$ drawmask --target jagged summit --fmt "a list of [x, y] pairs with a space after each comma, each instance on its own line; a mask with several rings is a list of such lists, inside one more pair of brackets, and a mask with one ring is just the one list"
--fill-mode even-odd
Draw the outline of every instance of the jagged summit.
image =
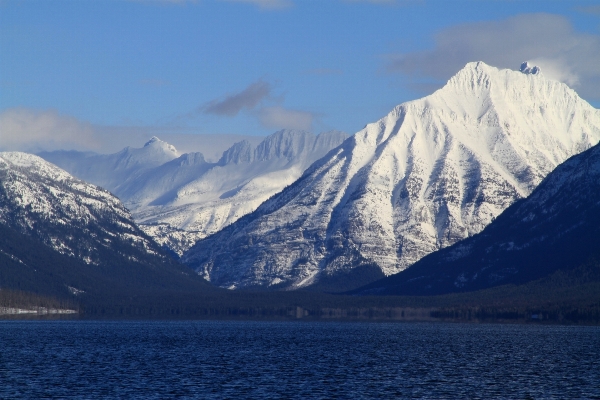
[[[298, 181], [263, 204], [255, 212], [200, 242], [184, 255], [183, 260], [212, 282], [223, 287], [267, 286], [291, 289], [329, 282], [331, 290], [350, 289], [352, 285], [366, 284], [368, 280], [402, 271], [427, 254], [479, 232], [512, 203], [528, 195], [559, 163], [597, 143], [600, 138], [600, 113], [562, 83], [512, 70], [500, 70], [482, 62], [468, 63], [442, 88], [429, 96], [397, 106], [387, 116], [358, 132], [309, 168]], [[345, 275], [346, 287], [331, 283]]]
[[537, 66], [532, 66], [526, 61], [521, 64], [520, 68], [520, 72], [525, 73], [523, 74], [540, 75], [541, 73], [541, 69]]
[[219, 165], [226, 165], [232, 163], [236, 164], [245, 163], [249, 163], [253, 161], [254, 155], [252, 146], [249, 141], [245, 140], [233, 144], [230, 148], [223, 152], [223, 154], [221, 158], [218, 162]]
[[182, 166], [201, 165], [207, 163], [205, 159], [203, 154], [199, 152], [194, 152], [188, 153], [182, 155], [176, 159], [171, 161], [171, 163], [174, 163], [181, 167]]
[[255, 148], [255, 160], [264, 161], [276, 158], [283, 158], [291, 160], [311, 150], [315, 140], [315, 135], [309, 132], [298, 130], [281, 130], [269, 136]]
[[301, 158], [304, 158], [315, 151], [319, 152], [326, 148], [330, 149], [340, 144], [347, 135], [339, 131], [333, 131], [323, 132], [316, 136], [310, 132], [299, 130], [293, 130], [285, 129], [276, 132], [268, 136], [255, 148], [246, 140], [236, 143], [224, 152], [218, 164], [222, 166], [233, 163], [233, 164], [248, 163], [255, 161], [262, 162], [277, 159], [284, 159], [291, 161]]

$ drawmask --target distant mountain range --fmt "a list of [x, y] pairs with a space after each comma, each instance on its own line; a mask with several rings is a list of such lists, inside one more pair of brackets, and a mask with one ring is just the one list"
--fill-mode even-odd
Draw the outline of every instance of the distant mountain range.
[[0, 288], [17, 289], [58, 296], [73, 295], [104, 297], [117, 293], [121, 295], [137, 293], [146, 290], [204, 290], [207, 286], [188, 269], [174, 262], [153, 240], [137, 227], [128, 211], [117, 198], [104, 189], [77, 179], [54, 165], [34, 155], [16, 152], [0, 153], [0, 256]]
[[106, 188], [120, 198], [131, 211], [134, 218], [141, 228], [159, 243], [180, 255], [199, 239], [216, 232], [257, 208], [261, 203], [295, 181], [309, 165], [343, 142], [348, 135], [335, 131], [322, 133], [318, 136], [302, 131], [283, 130], [268, 136], [256, 148], [247, 141], [236, 143], [224, 153], [217, 163], [207, 163], [201, 153], [191, 153], [180, 155], [174, 147], [154, 137], [141, 148], [126, 148], [116, 154], [102, 155], [69, 151], [46, 152], [39, 155], [81, 179]]
[[[231, 288], [251, 288], [289, 289], [308, 288], [337, 291], [347, 290], [404, 270], [425, 256], [480, 232], [510, 205], [527, 196], [560, 163], [598, 143], [600, 139], [600, 113], [564, 84], [547, 79], [538, 71], [534, 74], [494, 68], [480, 62], [468, 64], [435, 93], [422, 99], [401, 104], [385, 117], [354, 135], [314, 164], [295, 182], [265, 202], [253, 212], [199, 242], [182, 256], [182, 260], [215, 285]], [[473, 277], [465, 274], [465, 283]]]
[[478, 290], [505, 284], [522, 284], [548, 276], [558, 270], [568, 271], [590, 262], [598, 263], [600, 259], [600, 144], [569, 159], [554, 170], [534, 191], [529, 197], [512, 205], [482, 232], [456, 244], [425, 257], [405, 271], [356, 290], [353, 294], [374, 295], [429, 295]]

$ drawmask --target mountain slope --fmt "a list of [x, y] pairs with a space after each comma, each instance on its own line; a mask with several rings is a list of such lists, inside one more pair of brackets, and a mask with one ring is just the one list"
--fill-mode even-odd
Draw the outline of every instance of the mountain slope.
[[568, 160], [552, 172], [527, 199], [519, 201], [505, 211], [481, 233], [424, 258], [405, 271], [373, 283], [364, 288], [357, 289], [355, 293], [368, 294], [424, 295], [477, 290], [508, 283], [521, 284], [547, 276], [557, 270], [567, 270], [575, 268], [589, 260], [600, 256], [600, 144]]
[[172, 290], [199, 290], [206, 287], [184, 268], [179, 266], [163, 253], [159, 246], [136, 226], [129, 213], [118, 199], [105, 190], [77, 179], [55, 166], [34, 155], [23, 153], [0, 153], [0, 277], [0, 287], [33, 291], [53, 295], [85, 293], [98, 296], [119, 292], [123, 294], [143, 289], [168, 287]]
[[86, 157], [73, 152], [45, 153], [41, 155], [82, 179], [103, 186], [119, 197], [130, 210], [142, 229], [157, 241], [180, 255], [199, 239], [217, 231], [246, 214], [253, 211], [265, 200], [296, 180], [310, 164], [341, 143], [348, 136], [340, 132], [326, 132], [316, 136], [311, 133], [302, 131], [283, 130], [266, 137], [256, 148], [246, 141], [238, 142], [225, 152], [217, 163], [207, 163], [201, 153], [189, 153], [177, 157], [177, 151], [166, 143], [154, 138], [141, 149], [127, 149], [113, 155]]
[[71, 256], [92, 264], [104, 262], [103, 254], [107, 252], [116, 253], [118, 250], [123, 258], [135, 259], [149, 255], [157, 257], [161, 254], [159, 247], [136, 226], [128, 211], [118, 199], [105, 190], [77, 179], [50, 163], [34, 155], [15, 152], [0, 153], [0, 222], [22, 233], [33, 236], [59, 253]]
[[480, 62], [468, 64], [435, 93], [422, 99], [401, 104], [379, 121], [369, 125], [310, 167], [298, 181], [259, 207], [255, 212], [198, 243], [184, 255], [183, 260], [216, 285], [230, 288], [261, 286], [291, 289], [318, 284], [323, 290], [348, 289], [403, 270], [426, 255], [479, 232], [512, 203], [527, 196], [540, 181], [561, 162], [597, 143], [600, 138], [600, 112], [592, 107], [564, 84], [546, 79], [539, 73], [534, 75], [493, 68]]

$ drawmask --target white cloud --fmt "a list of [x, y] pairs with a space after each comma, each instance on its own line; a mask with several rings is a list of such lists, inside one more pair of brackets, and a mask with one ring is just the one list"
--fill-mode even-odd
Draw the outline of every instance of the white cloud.
[[94, 138], [94, 131], [89, 123], [82, 122], [72, 117], [61, 115], [54, 111], [38, 111], [22, 108], [14, 108], [5, 110], [0, 113], [0, 150], [13, 150], [34, 152], [44, 150], [69, 149], [82, 150], [94, 150], [100, 147], [100, 143]]
[[261, 124], [267, 128], [278, 129], [282, 129], [286, 128], [288, 129], [311, 130], [314, 118], [314, 115], [308, 112], [287, 109], [280, 106], [276, 106], [272, 107], [266, 107], [261, 109], [258, 114]]
[[569, 64], [566, 60], [562, 59], [540, 58], [529, 60], [530, 65], [536, 65], [541, 67], [543, 75], [546, 77], [563, 82], [570, 86], [576, 88], [580, 86], [580, 82], [578, 74], [574, 70], [573, 66]]
[[292, 0], [221, 0], [223, 1], [243, 3], [253, 4], [261, 9], [268, 10], [273, 10], [284, 9], [292, 7], [294, 4]]
[[500, 68], [518, 69], [521, 62], [528, 61], [541, 67], [542, 72], [546, 77], [562, 81], [572, 86], [584, 97], [600, 100], [600, 36], [575, 31], [569, 21], [565, 17], [548, 14], [523, 14], [499, 21], [489, 21], [463, 24], [444, 29], [435, 35], [435, 47], [430, 50], [393, 55], [388, 66], [389, 70], [406, 74], [443, 80], [448, 79], [468, 62], [481, 61]]

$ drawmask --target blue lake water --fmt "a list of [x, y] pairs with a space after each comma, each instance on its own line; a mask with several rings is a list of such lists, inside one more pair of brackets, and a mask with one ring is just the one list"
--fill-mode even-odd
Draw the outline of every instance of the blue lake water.
[[453, 398], [485, 399], [600, 398], [600, 327], [427, 323], [366, 323], [215, 321], [168, 322], [4, 321], [0, 325], [0, 398], [16, 399], [23, 398], [141, 398], [145, 399], [190, 398]]

